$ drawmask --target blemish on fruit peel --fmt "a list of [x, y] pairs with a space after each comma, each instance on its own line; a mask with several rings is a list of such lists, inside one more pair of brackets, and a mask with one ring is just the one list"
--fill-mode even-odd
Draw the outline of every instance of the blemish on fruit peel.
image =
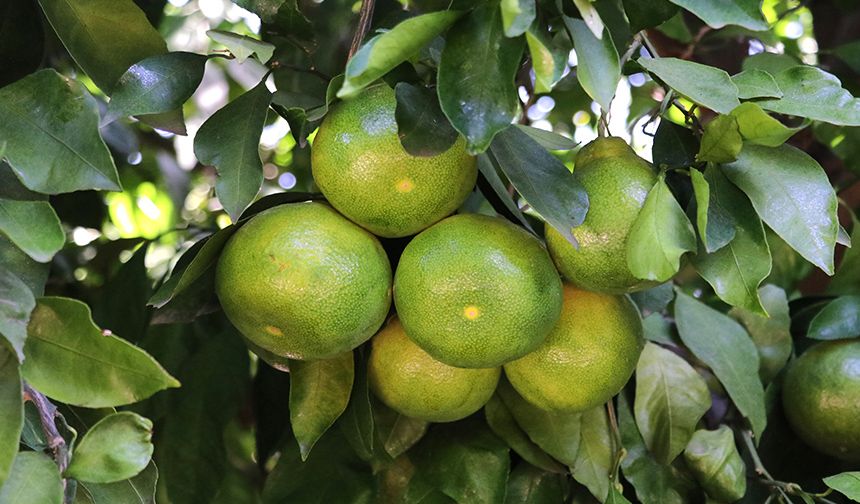
[[463, 314], [466, 319], [471, 320], [476, 320], [480, 315], [480, 311], [477, 307], [473, 305], [469, 305], [464, 308]]
[[284, 333], [278, 328], [274, 326], [268, 325], [269, 326], [265, 326], [264, 330], [269, 334], [275, 336], [284, 336]]
[[396, 183], [396, 190], [401, 193], [408, 193], [414, 188], [414, 184], [412, 180], [408, 178], [404, 178]]

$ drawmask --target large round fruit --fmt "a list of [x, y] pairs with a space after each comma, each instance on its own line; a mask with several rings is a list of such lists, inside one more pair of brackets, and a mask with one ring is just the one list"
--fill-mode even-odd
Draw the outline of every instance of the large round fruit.
[[560, 319], [551, 333], [538, 349], [522, 358], [504, 365], [504, 370], [510, 382], [523, 398], [543, 409], [555, 411], [585, 411], [604, 403], [621, 390], [633, 373], [644, 345], [643, 330], [638, 310], [629, 297], [581, 291], [565, 282], [563, 307]]
[[356, 97], [338, 104], [326, 116], [313, 142], [312, 157], [312, 171], [315, 182], [331, 204], [348, 218], [374, 233], [384, 237], [401, 237], [417, 233], [455, 211], [463, 203], [475, 184], [477, 174], [476, 159], [467, 153], [464, 140], [460, 137], [445, 153], [427, 157], [411, 156], [400, 144], [394, 113], [396, 103], [394, 92], [386, 85], [378, 85], [366, 90]]
[[386, 254], [375, 237], [346, 219], [329, 206], [321, 203], [299, 203], [279, 206], [257, 214], [233, 235], [223, 250], [216, 270], [216, 292], [227, 317], [252, 344], [277, 356], [303, 360], [326, 358], [351, 349], [370, 338], [383, 322], [389, 310], [391, 297], [391, 269]]
[[433, 422], [448, 422], [465, 418], [481, 408], [492, 396], [501, 373], [501, 368], [467, 369], [450, 366], [435, 359], [425, 352], [407, 337], [396, 316], [372, 339], [372, 348], [368, 364], [368, 376], [373, 391], [386, 405], [407, 416]]
[[502, 219], [474, 214], [461, 214], [446, 219], [421, 233], [408, 244], [401, 257], [395, 276], [395, 305], [407, 335], [434, 358], [453, 366], [479, 368], [494, 367], [526, 354], [538, 346], [550, 331], [558, 318], [561, 307], [561, 282], [549, 256], [540, 241], [526, 231]]
[[626, 252], [628, 235], [633, 224], [640, 212], [648, 193], [658, 178], [647, 162], [635, 154], [625, 141], [618, 138], [600, 138], [582, 148], [576, 157], [573, 175], [584, 186], [589, 198], [589, 208], [583, 223], [571, 231], [579, 244], [578, 250], [560, 233], [548, 225], [546, 238], [548, 248], [559, 270], [574, 285], [592, 291], [618, 294], [652, 287], [655, 283], [638, 279], [629, 271]]
[[792, 428], [804, 442], [823, 453], [852, 462], [860, 462], [860, 338], [816, 343], [791, 364], [786, 374], [782, 395], [784, 411]]

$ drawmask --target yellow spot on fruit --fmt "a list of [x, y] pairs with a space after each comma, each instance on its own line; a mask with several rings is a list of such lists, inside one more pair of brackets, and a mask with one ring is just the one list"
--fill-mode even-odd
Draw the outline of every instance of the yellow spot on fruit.
[[480, 315], [480, 310], [475, 306], [471, 305], [464, 308], [463, 314], [465, 318], [469, 320], [473, 320], [477, 319]]
[[265, 331], [271, 335], [276, 336], [284, 336], [284, 334], [279, 328], [274, 326], [269, 325], [264, 328]]
[[403, 193], [410, 192], [414, 187], [414, 183], [410, 179], [406, 178], [401, 180], [396, 183], [396, 187], [397, 191]]

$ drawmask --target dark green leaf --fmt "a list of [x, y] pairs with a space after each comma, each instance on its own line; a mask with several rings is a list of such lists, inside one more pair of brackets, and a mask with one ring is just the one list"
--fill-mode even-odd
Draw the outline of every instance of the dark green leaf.
[[855, 471], [853, 472], [846, 472], [824, 478], [824, 483], [829, 487], [843, 494], [856, 502], [860, 502], [860, 471]]
[[827, 304], [811, 321], [807, 333], [807, 337], [820, 340], [829, 340], [851, 338], [860, 335], [860, 296], [854, 295], [839, 297]]
[[748, 196], [762, 220], [805, 258], [829, 274], [833, 274], [833, 258], [838, 226], [836, 215], [837, 202], [835, 193], [820, 165], [810, 156], [788, 144], [777, 148], [745, 145], [736, 162], [721, 167], [726, 176]]
[[534, 20], [536, 16], [535, 0], [501, 0], [500, 5], [502, 21], [506, 37], [516, 37], [521, 35], [526, 32]]
[[597, 498], [600, 502], [604, 502], [608, 496], [610, 484], [610, 474], [615, 458], [609, 424], [604, 406], [599, 406], [582, 413], [581, 436], [582, 436], [576, 461], [572, 469], [573, 478], [578, 482], [586, 486], [593, 496]]
[[543, 471], [527, 463], [520, 463], [511, 473], [507, 485], [507, 490], [505, 495], [504, 504], [557, 504], [565, 500], [561, 477], [557, 475]]
[[[860, 294], [860, 246], [856, 245], [845, 251], [839, 266], [827, 289], [827, 293], [836, 295], [849, 294]], [[855, 244], [860, 244], [860, 227], [855, 217], [851, 235], [851, 241]]]
[[344, 83], [336, 95], [340, 98], [351, 97], [401, 63], [412, 57], [433, 39], [444, 31], [463, 14], [457, 11], [439, 11], [412, 17], [398, 24], [392, 29], [374, 37], [364, 44], [347, 63]]
[[52, 398], [69, 404], [88, 407], [103, 407], [129, 404], [143, 399], [165, 388], [178, 387], [179, 383], [172, 377], [146, 352], [115, 336], [103, 333], [93, 324], [88, 306], [74, 299], [57, 297], [39, 298], [31, 317], [22, 374], [26, 380], [39, 390]]
[[638, 32], [646, 28], [652, 28], [663, 23], [673, 17], [680, 10], [677, 6], [667, 0], [651, 0], [647, 2], [643, 2], [640, 0], [622, 0], [625, 12], [629, 20], [631, 31]]
[[643, 314], [662, 312], [674, 298], [674, 291], [671, 281], [657, 286], [643, 290], [631, 293], [631, 297]]
[[571, 18], [564, 16], [564, 22], [570, 32], [574, 43], [577, 56], [577, 62], [576, 75], [584, 90], [601, 106], [604, 111], [608, 111], [616, 90], [621, 73], [618, 53], [608, 31], [604, 31], [601, 39], [597, 38], [582, 20]]
[[517, 124], [516, 127], [525, 133], [536, 142], [547, 150], [572, 150], [579, 144], [571, 138], [566, 137], [554, 132], [541, 129], [526, 125]]
[[666, 184], [665, 174], [661, 174], [655, 184], [649, 192], [642, 209], [634, 222], [627, 239], [627, 263], [632, 274], [638, 278], [662, 282], [671, 278], [680, 269], [680, 259], [683, 254], [696, 248], [695, 232], [690, 222]]
[[782, 98], [763, 100], [757, 102], [763, 109], [779, 113], [798, 116], [844, 126], [860, 126], [860, 99], [856, 98], [844, 88], [838, 78], [816, 67], [800, 65], [785, 69], [774, 75], [777, 83], [784, 94]]
[[606, 500], [604, 504], [631, 504], [629, 500], [626, 499], [618, 488], [614, 485], [612, 485]]
[[395, 94], [397, 103], [395, 109], [395, 118], [398, 128], [398, 134], [402, 146], [410, 154], [414, 156], [434, 156], [448, 150], [457, 141], [458, 133], [451, 125], [441, 110], [438, 99], [434, 90], [400, 81], [395, 88]]
[[428, 426], [428, 422], [403, 415], [375, 401], [372, 408], [374, 417], [375, 432], [384, 450], [394, 460], [415, 445], [426, 433]]
[[155, 463], [151, 462], [143, 471], [133, 478], [113, 483], [102, 484], [78, 482], [77, 494], [75, 504], [81, 499], [83, 504], [155, 504], [156, 483], [158, 478], [158, 472]]
[[71, 462], [67, 470], [66, 475], [85, 482], [102, 483], [113, 483], [131, 478], [142, 472], [150, 462], [153, 450], [151, 439], [153, 426], [151, 421], [132, 412], [124, 411], [107, 416], [93, 425], [76, 445]]
[[737, 25], [753, 31], [768, 30], [768, 24], [761, 11], [761, 3], [757, 0], [733, 0], [729, 2], [716, 2], [712, 0], [670, 0], [674, 3], [693, 13], [713, 28], [721, 28], [727, 25]]
[[265, 81], [261, 81], [258, 85], [225, 106], [210, 117], [199, 129], [194, 139], [194, 153], [202, 163], [216, 167], [218, 174], [215, 190], [219, 200], [235, 223], [244, 209], [251, 203], [259, 190], [263, 182], [262, 163], [259, 153], [259, 143], [272, 95], [266, 85]]
[[588, 207], [588, 197], [583, 187], [560, 160], [552, 155], [518, 128], [508, 127], [497, 135], [490, 149], [490, 154], [517, 190], [544, 219], [570, 241], [575, 244], [571, 229], [583, 223]]
[[108, 329], [133, 343], [140, 341], [144, 334], [150, 318], [147, 302], [152, 293], [152, 282], [148, 275], [145, 261], [149, 242], [144, 242], [134, 253], [128, 261], [121, 265], [115, 274], [104, 284], [100, 290], [101, 295], [93, 306], [93, 319], [98, 326]]
[[63, 488], [57, 464], [47, 456], [38, 452], [22, 452], [16, 456], [7, 480], [0, 488], [0, 504], [61, 504], [63, 500]]
[[[44, 287], [48, 276], [50, 265], [37, 262], [28, 256], [0, 232], [0, 270], [5, 270], [11, 272], [20, 279], [33, 294], [35, 296], [40, 296], [44, 291]], [[20, 302], [26, 298], [16, 298]], [[4, 331], [0, 330], [0, 334]]]
[[46, 201], [22, 201], [0, 198], [0, 232], [5, 233], [11, 241], [37, 262], [49, 262], [65, 243], [65, 234], [59, 219], [50, 204]]
[[313, 446], [345, 410], [349, 401], [354, 379], [354, 360], [351, 350], [334, 358], [314, 361], [290, 361], [290, 393], [289, 397], [291, 426], [301, 452], [302, 460], [306, 460]]
[[752, 69], [743, 71], [730, 77], [739, 90], [738, 97], [742, 99], [765, 98], [781, 98], [783, 94], [773, 76], [765, 70], [757, 69]]
[[554, 460], [544, 451], [538, 445], [534, 444], [520, 427], [508, 408], [498, 395], [494, 395], [485, 406], [485, 414], [487, 422], [493, 432], [502, 439], [518, 454], [529, 463], [546, 471], [562, 474], [566, 472], [564, 467]]
[[170, 52], [149, 57], [134, 64], [122, 75], [114, 87], [106, 114], [102, 121], [103, 126], [121, 117], [162, 113], [181, 108], [183, 104], [194, 92], [201, 82], [207, 57], [202, 55], [186, 52]]
[[33, 74], [0, 90], [0, 114], [4, 118], [0, 125], [0, 143], [7, 142], [4, 156], [15, 173], [28, 188], [40, 192], [52, 194], [89, 189], [121, 190], [115, 165], [98, 132], [98, 109], [95, 101], [79, 83], [64, 77], [49, 68]]
[[[0, 334], [9, 342], [17, 357], [18, 361], [23, 360], [23, 349], [27, 335], [27, 327], [31, 314], [36, 304], [34, 295], [25, 283], [9, 270], [0, 267]], [[0, 348], [4, 348], [1, 342]]]
[[692, 166], [695, 162], [695, 156], [699, 149], [699, 142], [690, 129], [684, 127], [667, 120], [661, 120], [654, 137], [654, 141], [652, 149], [652, 156], [655, 167], [682, 168]]
[[860, 40], [856, 40], [840, 45], [833, 49], [833, 53], [844, 62], [856, 73], [860, 73]]
[[740, 412], [748, 419], [756, 436], [760, 436], [766, 425], [766, 419], [764, 405], [764, 391], [758, 376], [759, 362], [757, 350], [749, 337], [739, 324], [727, 316], [707, 306], [678, 290], [676, 294], [675, 309], [675, 318], [680, 336], [686, 346], [702, 361], [708, 365], [722, 384]]
[[705, 173], [712, 197], [724, 210], [730, 216], [734, 226], [735, 233], [730, 242], [720, 249], [710, 253], [700, 244], [698, 253], [692, 259], [693, 264], [701, 276], [711, 285], [718, 296], [726, 303], [766, 315], [758, 296], [758, 288], [761, 283], [771, 272], [771, 257], [763, 226], [746, 196], [727, 180], [717, 168], [710, 166]]
[[648, 449], [660, 463], [669, 464], [684, 449], [694, 432], [697, 424], [711, 405], [711, 397], [706, 383], [690, 364], [673, 352], [652, 343], [646, 343], [636, 369], [636, 391], [634, 408], [637, 425]]
[[719, 502], [734, 502], [743, 498], [746, 492], [746, 468], [735, 444], [732, 429], [726, 425], [722, 425], [716, 430], [697, 430], [683, 452], [688, 466], [709, 497]]
[[526, 31], [525, 36], [531, 57], [532, 69], [535, 75], [534, 88], [534, 93], [538, 94], [549, 93], [555, 85], [561, 78], [566, 66], [569, 49], [560, 46], [546, 36], [537, 23]]
[[731, 115], [719, 115], [706, 124], [701, 141], [700, 149], [696, 157], [698, 162], [727, 163], [736, 160], [743, 143], [736, 118]]
[[0, 342], [0, 489], [9, 475], [18, 449], [19, 439], [22, 431], [24, 420], [23, 393], [18, 361], [14, 353], [5, 345]]
[[[723, 247], [735, 237], [736, 229], [736, 223], [733, 215], [726, 206], [726, 202], [722, 201], [718, 192], [710, 186], [709, 182], [703, 173], [697, 170], [690, 170], [691, 179], [696, 201], [697, 225], [702, 244], [707, 252], [713, 252]], [[713, 180], [715, 167], [708, 167], [707, 172]]]
[[740, 321], [746, 328], [758, 350], [760, 361], [759, 376], [764, 383], [768, 383], [773, 380], [786, 363], [791, 355], [792, 349], [792, 340], [790, 330], [791, 322], [787, 297], [785, 291], [779, 287], [769, 284], [759, 288], [759, 296], [768, 316], [764, 316], [758, 313], [741, 308], [734, 308], [728, 313], [734, 318]]
[[643, 328], [644, 336], [646, 340], [667, 345], [676, 345], [677, 343], [673, 336], [670, 324], [660, 313], [652, 313], [643, 319]]
[[438, 91], [441, 108], [452, 124], [466, 139], [468, 148], [473, 153], [482, 152], [488, 148], [495, 135], [509, 126], [518, 111], [518, 100], [514, 81], [523, 47], [522, 39], [505, 37], [497, 2], [493, 1], [480, 6], [456, 24], [447, 36], [446, 44], [441, 56], [438, 75]]
[[368, 460], [373, 456], [374, 448], [373, 444], [375, 427], [371, 402], [366, 360], [359, 350], [355, 354], [356, 361], [354, 366], [355, 374], [353, 389], [349, 399], [349, 403], [339, 422], [341, 430], [353, 448], [362, 459]]
[[730, 113], [737, 119], [739, 132], [744, 139], [750, 143], [771, 147], [778, 147], [805, 126], [791, 128], [786, 126], [762, 110], [755, 102], [745, 102]]
[[235, 57], [237, 62], [241, 64], [252, 55], [256, 55], [258, 59], [261, 63], [266, 63], [271, 59], [276, 47], [267, 42], [261, 41], [245, 35], [219, 30], [209, 30], [206, 33], [212, 40], [226, 47]]
[[723, 114], [727, 114], [739, 105], [738, 94], [738, 89], [726, 72], [717, 68], [689, 61], [673, 58], [640, 58], [638, 61], [645, 69], [654, 74], [674, 90], [695, 102]]
[[[506, 187], [498, 173], [497, 169], [498, 163], [486, 153], [482, 153], [477, 156], [477, 164], [480, 172], [498, 198], [509, 212], [514, 217], [527, 229], [534, 232], [530, 223], [526, 219]], [[500, 165], [498, 169], [501, 170]]]

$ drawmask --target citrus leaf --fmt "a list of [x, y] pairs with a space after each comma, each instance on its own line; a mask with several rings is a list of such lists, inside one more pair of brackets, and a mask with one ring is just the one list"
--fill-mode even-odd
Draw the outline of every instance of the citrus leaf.
[[672, 277], [680, 269], [680, 259], [683, 254], [696, 248], [695, 233], [691, 224], [665, 182], [665, 174], [661, 174], [655, 184], [649, 192], [642, 209], [634, 222], [627, 239], [627, 263], [632, 274], [638, 278], [663, 282]]
[[748, 144], [744, 146], [737, 161], [722, 166], [723, 173], [748, 196], [760, 217], [768, 226], [805, 258], [829, 274], [833, 273], [834, 251], [838, 229], [838, 221], [836, 216], [837, 202], [835, 192], [822, 168], [812, 157], [789, 145], [772, 148]]
[[[48, 276], [50, 264], [36, 262], [17, 247], [0, 232], [0, 270], [5, 270], [11, 272], [23, 282], [35, 297], [42, 295]], [[16, 296], [16, 302], [26, 302], [26, 298]], [[23, 345], [23, 337], [18, 333], [19, 342]], [[6, 297], [0, 294], [0, 298]], [[4, 333], [8, 338], [9, 334]], [[0, 333], [4, 332], [1, 328]]]
[[556, 504], [565, 500], [565, 496], [561, 478], [558, 475], [541, 470], [527, 463], [519, 463], [511, 473], [508, 480], [504, 504]]
[[338, 98], [347, 98], [355, 95], [368, 85], [384, 75], [401, 63], [415, 55], [421, 49], [455, 22], [463, 13], [456, 11], [438, 11], [409, 18], [398, 24], [392, 29], [372, 38], [361, 47], [347, 63], [344, 82], [337, 94]]
[[520, 456], [529, 463], [545, 471], [562, 474], [566, 473], [565, 468], [553, 459], [537, 445], [531, 441], [524, 431], [519, 426], [508, 408], [498, 395], [494, 395], [485, 406], [485, 415], [488, 425], [495, 434], [501, 438]]
[[313, 446], [344, 411], [348, 405], [354, 379], [354, 360], [351, 350], [333, 358], [314, 361], [290, 361], [290, 381], [289, 404], [291, 427], [300, 448], [302, 460], [306, 460]]
[[19, 445], [19, 441], [24, 422], [23, 393], [18, 360], [13, 352], [0, 342], [0, 490], [10, 473]]
[[576, 76], [582, 87], [591, 98], [598, 102], [604, 111], [608, 111], [621, 76], [621, 70], [617, 51], [607, 30], [603, 32], [602, 39], [595, 36], [584, 21], [564, 16], [563, 20], [573, 40], [577, 56], [577, 63]]
[[201, 82], [207, 57], [202, 55], [185, 52], [170, 52], [149, 57], [134, 64], [122, 75], [114, 87], [106, 113], [102, 121], [102, 126], [110, 123], [120, 117], [162, 113], [181, 108], [183, 104], [194, 92]]
[[736, 118], [730, 115], [719, 115], [706, 124], [701, 141], [700, 149], [696, 157], [698, 162], [727, 163], [736, 160], [743, 144]]
[[716, 430], [711, 431], [702, 429], [695, 432], [684, 451], [684, 457], [688, 466], [709, 497], [719, 502], [735, 502], [743, 498], [746, 492], [746, 467], [735, 445], [733, 431], [726, 425], [722, 425]]
[[787, 362], [792, 353], [792, 340], [790, 330], [791, 322], [787, 297], [783, 289], [775, 285], [763, 285], [759, 290], [759, 297], [763, 306], [767, 312], [768, 316], [742, 308], [733, 308], [728, 314], [744, 325], [758, 350], [760, 361], [759, 375], [764, 384], [774, 379]]
[[738, 89], [726, 72], [717, 68], [693, 62], [674, 58], [640, 58], [638, 61], [644, 68], [658, 77], [670, 87], [691, 100], [722, 114], [727, 114], [739, 105], [738, 94]]
[[0, 504], [61, 504], [63, 500], [63, 487], [57, 465], [47, 456], [41, 453], [32, 451], [22, 451], [17, 454], [5, 483], [0, 488]]
[[214, 166], [218, 172], [215, 189], [219, 200], [233, 221], [237, 222], [243, 210], [248, 207], [256, 196], [263, 182], [262, 163], [259, 152], [259, 143], [272, 95], [263, 80], [253, 88], [229, 103], [210, 117], [199, 129], [194, 139], [194, 152], [201, 163]]
[[781, 145], [797, 132], [804, 128], [804, 126], [792, 128], [786, 126], [776, 119], [770, 116], [755, 103], [746, 101], [730, 113], [737, 119], [738, 129], [742, 137], [749, 143], [771, 147], [777, 147]]
[[730, 2], [716, 2], [712, 0], [669, 0], [693, 13], [713, 28], [721, 28], [727, 25], [736, 25], [755, 31], [768, 30], [768, 24], [761, 11], [761, 3], [757, 0], [734, 0]]
[[226, 47], [235, 57], [237, 62], [241, 64], [252, 55], [256, 55], [258, 59], [261, 63], [266, 63], [271, 59], [274, 52], [275, 46], [267, 42], [261, 41], [248, 36], [221, 30], [208, 30], [206, 33], [209, 38], [218, 43]]
[[516, 37], [521, 35], [526, 32], [534, 20], [536, 16], [535, 0], [501, 0], [500, 5], [502, 21], [506, 37]]
[[742, 327], [737, 322], [678, 290], [676, 294], [675, 309], [675, 319], [681, 339], [694, 355], [709, 366], [719, 380], [738, 409], [749, 421], [756, 436], [760, 436], [766, 425], [764, 398], [764, 391], [758, 376], [759, 362], [757, 349]]
[[561, 150], [565, 151], [574, 149], [579, 144], [574, 140], [554, 132], [541, 129], [526, 125], [516, 124], [515, 126], [547, 150]]
[[[712, 189], [704, 174], [698, 170], [690, 170], [692, 184], [696, 201], [697, 226], [702, 243], [706, 252], [714, 252], [725, 246], [735, 237], [736, 225], [733, 214], [726, 207], [726, 203], [721, 200], [719, 193]], [[715, 169], [709, 167], [706, 171]]]
[[548, 39], [537, 25], [526, 31], [525, 36], [531, 59], [532, 66], [535, 76], [534, 90], [535, 94], [549, 93], [555, 84], [560, 80], [565, 69], [569, 50], [558, 46], [553, 41]]
[[490, 156], [499, 166], [517, 190], [542, 217], [572, 243], [576, 242], [570, 230], [583, 222], [588, 208], [588, 197], [583, 187], [560, 160], [548, 152], [525, 133], [515, 127], [508, 127], [497, 135], [490, 148]]
[[594, 36], [599, 39], [603, 36], [604, 28], [604, 24], [596, 7], [591, 0], [573, 0], [573, 2], [585, 23]]
[[485, 151], [497, 133], [509, 127], [518, 110], [518, 100], [514, 81], [523, 47], [522, 38], [505, 38], [501, 20], [501, 13], [496, 2], [489, 2], [480, 6], [456, 24], [447, 35], [439, 66], [438, 77], [438, 91], [441, 108], [453, 126], [466, 140], [469, 151], [474, 154]]
[[763, 109], [783, 114], [798, 116], [842, 126], [860, 126], [860, 100], [844, 88], [837, 77], [818, 68], [810, 66], [798, 65], [783, 70], [773, 75], [783, 94], [783, 98], [762, 100], [756, 102]]
[[374, 438], [375, 426], [372, 407], [370, 400], [370, 391], [366, 359], [360, 351], [355, 353], [356, 362], [354, 366], [355, 372], [354, 383], [347, 407], [342, 416], [342, 420], [339, 424], [341, 431], [361, 458], [368, 460], [374, 455]]
[[45, 297], [39, 299], [30, 319], [22, 376], [37, 389], [52, 398], [65, 403], [92, 408], [125, 405], [141, 400], [165, 388], [178, 387], [179, 383], [172, 377], [147, 353], [116, 336], [104, 334], [93, 324], [88, 306], [74, 299], [58, 297]]
[[45, 69], [0, 89], [0, 143], [7, 143], [4, 156], [19, 179], [31, 190], [51, 194], [70, 192], [88, 189], [107, 190], [120, 190], [120, 183], [113, 160], [98, 131], [98, 108], [96, 102], [80, 84], [64, 77], [51, 69]]
[[415, 86], [405, 82], [399, 82], [395, 87], [396, 106], [395, 111], [395, 118], [398, 129], [398, 136], [403, 147], [408, 153], [414, 156], [433, 156], [443, 153], [453, 146], [458, 137], [458, 133], [451, 125], [441, 110], [435, 90], [420, 86]]
[[626, 499], [618, 488], [614, 485], [610, 486], [610, 490], [605, 504], [631, 504], [629, 500]]
[[783, 94], [773, 76], [765, 70], [753, 68], [748, 70], [743, 71], [730, 77], [739, 90], [738, 97], [742, 99], [765, 98], [781, 98]]
[[133, 478], [113, 483], [103, 484], [78, 482], [78, 495], [83, 495], [87, 502], [93, 504], [113, 504], [117, 503], [130, 504], [155, 504], [156, 483], [158, 478], [158, 471], [153, 461], [143, 471]]
[[27, 326], [32, 312], [36, 304], [34, 295], [27, 285], [8, 269], [0, 268], [0, 333], [10, 344], [16, 355], [18, 362], [24, 359], [23, 349], [27, 335]]
[[609, 425], [605, 409], [602, 405], [582, 413], [581, 433], [582, 437], [580, 444], [576, 461], [572, 469], [573, 478], [578, 482], [586, 486], [593, 496], [597, 498], [600, 502], [604, 502], [608, 496], [610, 484], [610, 472], [613, 466], [615, 455]]
[[690, 364], [673, 352], [652, 343], [646, 343], [636, 369], [636, 389], [634, 409], [636, 422], [646, 445], [655, 458], [662, 464], [668, 464], [684, 450], [699, 421], [711, 405], [711, 397], [706, 383]]
[[811, 321], [807, 333], [807, 337], [819, 340], [828, 340], [852, 338], [860, 335], [860, 296], [856, 295], [838, 297], [826, 305]]
[[[526, 219], [511, 195], [508, 191], [497, 171], [497, 165], [499, 170], [502, 169], [488, 153], [482, 153], [477, 156], [477, 165], [480, 172], [486, 180], [492, 190], [504, 206], [504, 208], [526, 228], [533, 233], [535, 233], [530, 223]], [[500, 209], [496, 209], [500, 213], [504, 213]], [[486, 199], [491, 199], [485, 194]]]
[[395, 459], [415, 445], [426, 433], [429, 423], [423, 420], [408, 417], [378, 403], [374, 403], [373, 408], [375, 431], [385, 450], [391, 458]]
[[846, 472], [824, 478], [823, 481], [829, 487], [841, 493], [850, 499], [860, 503], [860, 471]]
[[149, 463], [154, 449], [151, 439], [153, 426], [151, 421], [133, 412], [125, 411], [106, 416], [91, 427], [76, 444], [71, 462], [65, 474], [81, 481], [96, 483], [112, 483], [132, 478], [144, 470]]
[[65, 243], [65, 234], [59, 219], [50, 204], [46, 201], [20, 201], [0, 198], [0, 232], [5, 233], [13, 243], [38, 262], [49, 262]]

